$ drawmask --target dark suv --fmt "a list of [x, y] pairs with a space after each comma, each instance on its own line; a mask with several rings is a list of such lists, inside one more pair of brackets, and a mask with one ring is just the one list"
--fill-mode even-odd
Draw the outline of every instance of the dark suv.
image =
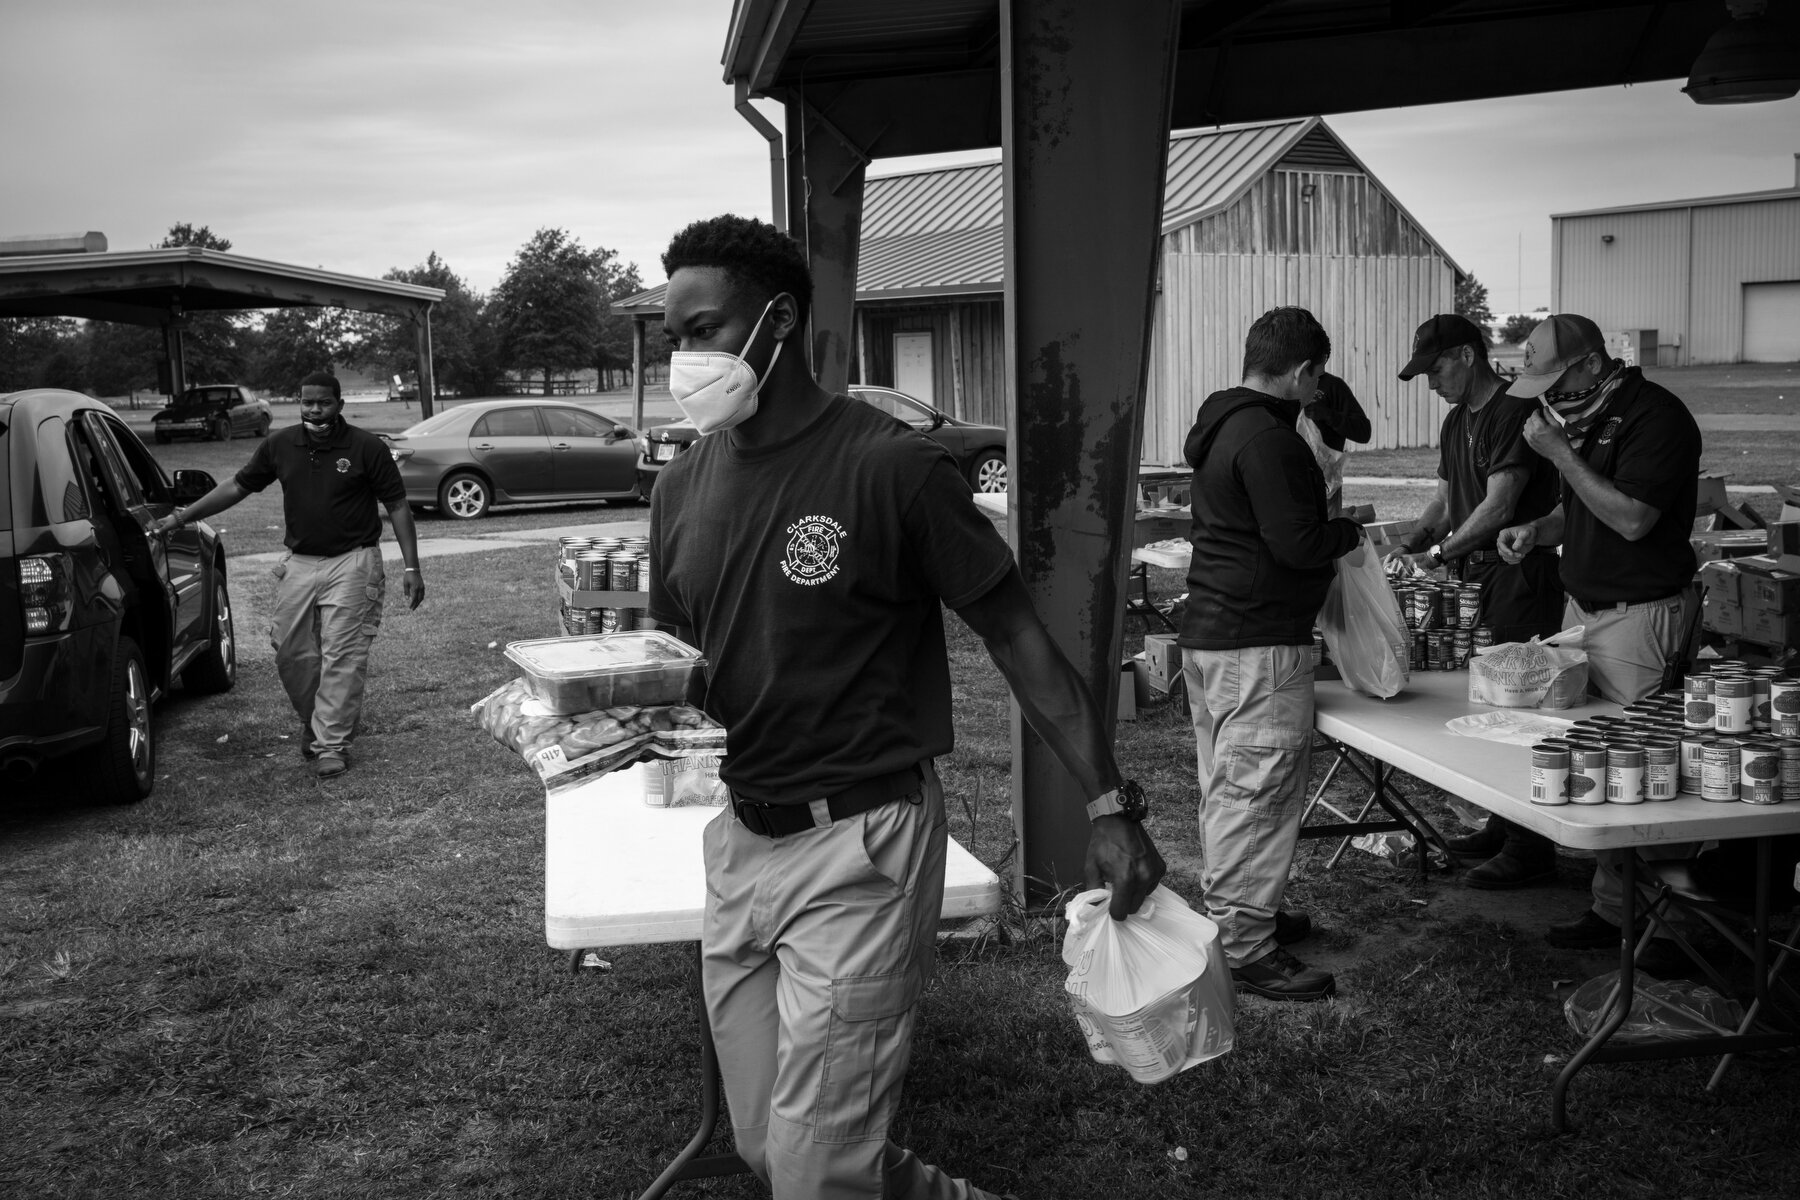
[[45, 389], [0, 395], [0, 780], [31, 774], [50, 760], [69, 758], [77, 790], [89, 800], [127, 803], [147, 796], [153, 787], [155, 759], [151, 707], [180, 678], [189, 690], [223, 693], [236, 683], [235, 646], [222, 542], [204, 523], [157, 536], [149, 531], [153, 521], [215, 486], [205, 471], [177, 471], [172, 481], [131, 430], [105, 405], [73, 392]]

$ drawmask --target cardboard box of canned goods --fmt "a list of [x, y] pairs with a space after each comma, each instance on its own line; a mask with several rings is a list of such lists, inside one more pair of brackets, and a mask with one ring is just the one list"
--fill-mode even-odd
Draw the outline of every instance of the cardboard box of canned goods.
[[1792, 613], [1800, 610], [1800, 574], [1780, 569], [1777, 559], [1767, 556], [1755, 556], [1736, 560], [1741, 579], [1741, 602], [1746, 609], [1754, 608], [1780, 614]]

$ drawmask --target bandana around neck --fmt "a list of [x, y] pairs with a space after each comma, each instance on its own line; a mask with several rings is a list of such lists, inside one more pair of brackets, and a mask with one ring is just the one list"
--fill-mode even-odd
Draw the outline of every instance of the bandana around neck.
[[1587, 432], [1596, 422], [1624, 379], [1624, 362], [1614, 358], [1609, 375], [1588, 388], [1573, 392], [1547, 392], [1542, 399], [1560, 421], [1573, 447], [1579, 449]]

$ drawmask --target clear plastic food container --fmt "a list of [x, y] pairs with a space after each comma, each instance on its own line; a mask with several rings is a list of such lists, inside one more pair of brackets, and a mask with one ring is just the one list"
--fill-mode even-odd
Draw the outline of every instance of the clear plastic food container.
[[664, 632], [644, 630], [608, 634], [538, 639], [509, 643], [504, 654], [522, 669], [532, 693], [557, 714], [572, 714], [619, 706], [641, 706], [683, 703], [691, 674], [705, 662], [698, 651]]

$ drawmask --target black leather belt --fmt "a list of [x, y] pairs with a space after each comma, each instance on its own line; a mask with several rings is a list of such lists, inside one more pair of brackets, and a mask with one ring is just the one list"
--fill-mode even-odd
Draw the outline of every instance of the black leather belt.
[[1605, 602], [1595, 600], [1591, 601], [1569, 593], [1568, 598], [1588, 612], [1622, 611], [1630, 607], [1647, 604], [1661, 603], [1681, 599], [1682, 592], [1678, 592], [1667, 596], [1647, 599]]
[[[923, 784], [923, 772], [916, 766], [860, 782], [830, 796], [817, 798], [824, 801], [831, 821], [835, 822], [873, 809], [920, 791]], [[747, 830], [760, 836], [778, 838], [805, 831], [817, 827], [811, 801], [782, 804], [763, 803], [741, 799], [733, 791], [731, 801], [734, 813]]]

